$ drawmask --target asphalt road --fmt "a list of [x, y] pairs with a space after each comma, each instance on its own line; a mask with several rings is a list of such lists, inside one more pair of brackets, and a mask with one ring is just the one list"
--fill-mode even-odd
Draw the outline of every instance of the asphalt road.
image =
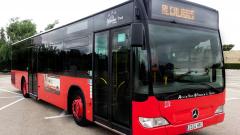
[[[88, 127], [83, 128], [76, 125], [71, 116], [66, 114], [61, 110], [53, 106], [41, 101], [36, 101], [32, 99], [24, 99], [21, 94], [20, 91], [11, 86], [10, 79], [10, 75], [0, 75], [0, 135], [64, 135], [115, 135], [111, 132], [94, 124]], [[229, 70], [226, 72], [227, 78], [227, 91], [225, 109], [226, 114], [225, 121], [220, 124], [205, 128], [195, 132], [186, 135], [240, 135], [240, 116], [239, 118], [240, 110], [240, 70]]]

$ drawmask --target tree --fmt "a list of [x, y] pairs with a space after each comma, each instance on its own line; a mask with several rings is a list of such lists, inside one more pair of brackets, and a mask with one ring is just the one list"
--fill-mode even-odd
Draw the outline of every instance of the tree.
[[10, 45], [4, 44], [0, 47], [0, 69], [9, 68], [10, 68], [11, 53], [11, 50]]
[[36, 34], [36, 25], [30, 20], [19, 20], [19, 18], [14, 18], [10, 19], [9, 25], [6, 28], [7, 39], [6, 40], [5, 32], [4, 28], [1, 28], [0, 31], [0, 70], [8, 70], [10, 69], [11, 53], [11, 44]]
[[236, 45], [230, 44], [227, 44], [223, 45], [223, 51], [229, 51]]
[[0, 45], [6, 43], [5, 31], [3, 27], [1, 27], [0, 32]]
[[9, 41], [10, 44], [21, 40], [31, 36], [35, 34], [36, 34], [36, 24], [35, 24], [30, 20], [29, 19], [20, 21], [19, 18], [12, 18], [11, 20], [10, 18], [10, 23], [7, 27], [6, 29]]
[[3, 27], [0, 29], [0, 70], [8, 68], [10, 68], [10, 47], [9, 49], [6, 41], [5, 31]]
[[47, 25], [47, 28], [46, 26], [45, 30], [49, 30], [55, 27], [55, 24], [56, 26], [59, 22], [60, 21], [56, 20], [52, 23]]
[[5, 31], [3, 27], [0, 29], [0, 49], [2, 45], [6, 44]]

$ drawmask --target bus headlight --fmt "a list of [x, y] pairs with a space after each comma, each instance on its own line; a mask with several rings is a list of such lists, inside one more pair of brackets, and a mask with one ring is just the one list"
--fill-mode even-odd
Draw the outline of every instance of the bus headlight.
[[161, 117], [157, 118], [147, 118], [139, 117], [139, 121], [143, 127], [148, 128], [152, 128], [161, 126], [168, 125], [169, 124], [167, 120]]
[[219, 106], [216, 110], [215, 113], [216, 114], [223, 113], [224, 111], [224, 105]]

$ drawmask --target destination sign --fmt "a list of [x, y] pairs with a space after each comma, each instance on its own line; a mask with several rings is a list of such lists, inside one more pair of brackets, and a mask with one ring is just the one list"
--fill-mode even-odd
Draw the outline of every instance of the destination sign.
[[198, 26], [207, 27], [215, 29], [218, 29], [218, 12], [212, 9], [199, 5], [191, 3], [185, 1], [167, 0], [151, 0], [151, 18], [161, 20], [173, 22], [187, 24]]
[[178, 7], [177, 7], [165, 4], [162, 4], [161, 11], [163, 15], [169, 16], [176, 17], [184, 19], [195, 20], [195, 12], [194, 10]]

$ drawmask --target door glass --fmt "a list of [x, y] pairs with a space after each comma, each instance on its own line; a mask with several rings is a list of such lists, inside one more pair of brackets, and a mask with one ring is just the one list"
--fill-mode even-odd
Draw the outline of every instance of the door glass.
[[96, 115], [106, 118], [108, 118], [108, 106], [109, 92], [109, 88], [108, 69], [108, 36], [109, 38], [108, 32], [101, 32], [103, 33], [99, 33], [95, 34], [95, 66], [94, 64], [95, 72], [95, 76], [94, 74], [95, 80], [95, 88], [94, 88], [96, 92], [94, 92], [95, 94], [95, 98], [94, 102], [95, 110]]
[[115, 31], [113, 31], [112, 42], [112, 89], [112, 117], [114, 122], [127, 126], [129, 126], [130, 114], [130, 103], [131, 105], [130, 98], [130, 91], [129, 87], [130, 81], [130, 52], [129, 43], [129, 33], [128, 29], [124, 28], [125, 29], [119, 29]]
[[30, 58], [28, 62], [29, 83], [29, 93], [30, 93], [37, 96], [38, 91], [37, 93], [38, 86], [37, 81], [37, 48], [35, 48], [31, 47], [33, 48], [28, 48], [28, 53], [29, 57], [27, 58]]

